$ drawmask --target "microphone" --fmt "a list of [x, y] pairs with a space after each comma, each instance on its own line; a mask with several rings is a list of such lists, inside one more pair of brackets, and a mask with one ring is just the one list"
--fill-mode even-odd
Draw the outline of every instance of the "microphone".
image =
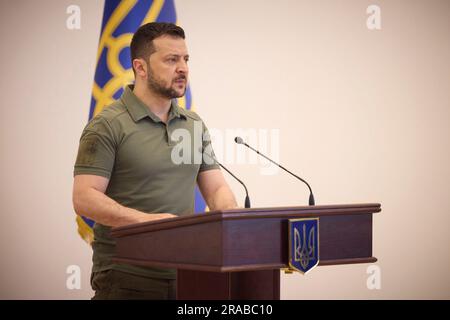
[[244, 187], [246, 193], [245, 202], [245, 208], [251, 208], [250, 199], [249, 197], [247, 188], [245, 184], [239, 179], [229, 170], [219, 162], [217, 160], [215, 157], [213, 157], [205, 152], [204, 155], [206, 154], [211, 159], [221, 167], [234, 178]]
[[309, 199], [309, 203], [310, 207], [315, 205], [315, 201], [313, 193], [311, 188], [309, 184], [304, 180], [282, 166], [269, 158], [255, 149], [250, 146], [246, 143], [245, 143], [241, 137], [235, 137], [235, 139], [234, 139], [237, 144], [241, 144], [247, 147], [258, 154], [262, 156], [282, 169], [295, 177], [301, 181], [306, 184], [309, 189], [310, 193]]

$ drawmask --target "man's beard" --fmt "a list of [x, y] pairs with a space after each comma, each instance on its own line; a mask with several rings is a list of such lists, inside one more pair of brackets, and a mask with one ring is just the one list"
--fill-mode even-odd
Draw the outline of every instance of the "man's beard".
[[[148, 77], [147, 82], [148, 89], [152, 91], [158, 95], [169, 99], [179, 98], [185, 95], [186, 89], [186, 84], [184, 90], [181, 94], [172, 88], [172, 86], [168, 87], [165, 87], [162, 81], [153, 76], [154, 73], [151, 70]], [[178, 80], [178, 79], [182, 79], [186, 80], [186, 76], [182, 75], [180, 75], [171, 82]]]

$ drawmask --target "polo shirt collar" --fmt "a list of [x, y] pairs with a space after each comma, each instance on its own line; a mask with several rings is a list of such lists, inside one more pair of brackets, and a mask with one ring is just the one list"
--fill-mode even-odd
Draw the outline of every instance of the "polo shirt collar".
[[[122, 95], [121, 99], [134, 121], [137, 122], [142, 119], [146, 117], [151, 118], [155, 122], [161, 122], [161, 119], [156, 115], [135, 95], [133, 91], [134, 85], [126, 86]], [[171, 107], [169, 113], [168, 121], [174, 118], [178, 118], [182, 117], [186, 119], [186, 115], [183, 109], [178, 106], [176, 99], [172, 99], [171, 103]]]

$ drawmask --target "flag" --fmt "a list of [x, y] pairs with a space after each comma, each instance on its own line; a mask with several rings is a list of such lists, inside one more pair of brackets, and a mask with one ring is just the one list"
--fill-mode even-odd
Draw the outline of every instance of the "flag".
[[[134, 33], [141, 25], [151, 22], [168, 22], [177, 24], [177, 20], [174, 0], [105, 0], [101, 32], [96, 60], [96, 67], [89, 113], [89, 120], [99, 113], [104, 107], [119, 99], [123, 92], [123, 88], [134, 81], [134, 76], [131, 64], [130, 44]], [[84, 217], [77, 216], [78, 233], [88, 244], [93, 242], [93, 229], [94, 221]], [[185, 96], [177, 99], [179, 106], [188, 109], [193, 110], [191, 90], [188, 84]], [[198, 189], [196, 189], [195, 200], [195, 212], [205, 212], [206, 205]]]

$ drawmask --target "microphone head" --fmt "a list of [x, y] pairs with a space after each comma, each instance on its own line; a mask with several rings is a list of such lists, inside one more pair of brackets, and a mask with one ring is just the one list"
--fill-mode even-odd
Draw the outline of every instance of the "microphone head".
[[244, 142], [242, 138], [240, 137], [235, 137], [235, 139], [234, 139], [236, 143], [241, 144], [245, 143]]

